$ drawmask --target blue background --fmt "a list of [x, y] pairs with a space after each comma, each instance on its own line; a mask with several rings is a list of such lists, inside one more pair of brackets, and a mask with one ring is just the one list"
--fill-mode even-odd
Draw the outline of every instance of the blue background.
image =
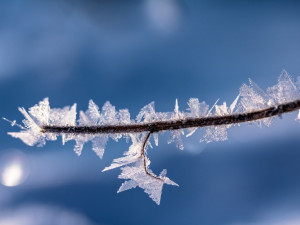
[[[100, 1], [48, 1], [20, 0], [14, 1], [2, 0], [0, 6], [0, 115], [20, 123], [23, 118], [17, 110], [18, 106], [30, 107], [49, 96], [51, 107], [62, 107], [76, 102], [79, 110], [86, 110], [90, 98], [101, 107], [108, 100], [119, 109], [128, 108], [133, 119], [144, 105], [155, 100], [156, 111], [172, 111], [177, 97], [180, 108], [185, 111], [189, 97], [197, 97], [211, 105], [218, 99], [231, 103], [238, 94], [240, 85], [251, 78], [263, 88], [276, 84], [278, 76], [283, 68], [295, 77], [300, 75], [300, 4], [296, 1], [215, 1], [195, 0], [183, 1], [169, 0], [127, 1], [122, 0]], [[179, 151], [174, 144], [167, 145], [168, 133], [161, 135], [159, 146], [149, 150], [152, 171], [158, 173], [164, 168], [168, 169], [168, 177], [178, 183], [180, 187], [164, 186], [161, 205], [157, 206], [140, 188], [116, 194], [122, 180], [117, 179], [119, 170], [100, 173], [114, 158], [122, 155], [129, 145], [123, 140], [118, 143], [109, 140], [103, 160], [98, 159], [88, 143], [84, 148], [82, 156], [78, 157], [72, 150], [74, 142], [62, 146], [60, 142], [48, 142], [44, 148], [29, 147], [5, 133], [19, 130], [4, 121], [0, 121], [0, 165], [8, 154], [22, 154], [30, 174], [23, 184], [15, 187], [0, 186], [0, 225], [11, 219], [11, 224], [155, 224], [159, 225], [202, 224], [246, 225], [263, 224], [300, 224], [300, 152], [299, 123], [294, 121], [296, 113], [275, 120], [273, 125], [269, 128], [246, 124], [229, 129], [229, 141], [209, 144], [199, 143], [203, 130], [188, 138], [184, 138], [185, 151]]]

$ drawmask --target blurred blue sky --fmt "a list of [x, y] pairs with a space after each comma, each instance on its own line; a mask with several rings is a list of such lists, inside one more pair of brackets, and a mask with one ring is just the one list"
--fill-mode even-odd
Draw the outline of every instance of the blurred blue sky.
[[[100, 106], [108, 100], [119, 109], [128, 108], [134, 118], [142, 107], [150, 102], [155, 101], [157, 111], [172, 111], [177, 97], [181, 109], [186, 109], [189, 97], [197, 97], [211, 105], [217, 100], [231, 102], [237, 95], [241, 84], [251, 78], [263, 88], [275, 84], [282, 68], [295, 77], [300, 75], [300, 4], [296, 1], [257, 1], [157, 0], [65, 1], [3, 0], [0, 5], [0, 116], [21, 122], [23, 116], [17, 111], [18, 106], [31, 107], [45, 97], [49, 97], [51, 106], [60, 107], [77, 103], [80, 110], [86, 110], [89, 98]], [[276, 120], [270, 128], [243, 125], [229, 129], [229, 141], [209, 144], [199, 143], [201, 131], [184, 140], [185, 150], [181, 151], [166, 143], [168, 134], [161, 135], [160, 146], [149, 152], [154, 173], [166, 168], [171, 179], [178, 183], [180, 187], [164, 187], [160, 206], [156, 206], [141, 189], [116, 194], [122, 181], [117, 179], [118, 171], [100, 173], [116, 157], [121, 155], [128, 146], [123, 140], [119, 143], [109, 142], [102, 161], [91, 150], [91, 145], [86, 145], [82, 156], [78, 157], [72, 152], [73, 142], [63, 146], [58, 142], [49, 143], [43, 148], [29, 147], [5, 134], [18, 129], [4, 121], [0, 121], [0, 167], [19, 155], [28, 171], [28, 176], [24, 183], [15, 187], [0, 186], [0, 224], [50, 224], [98, 224], [102, 225], [135, 224], [179, 225], [183, 224], [228, 225], [300, 224], [300, 153], [299, 124], [294, 122], [295, 113]]]

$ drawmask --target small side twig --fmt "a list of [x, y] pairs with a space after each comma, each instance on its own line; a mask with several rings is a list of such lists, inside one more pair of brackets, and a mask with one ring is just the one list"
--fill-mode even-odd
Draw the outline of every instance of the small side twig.
[[150, 176], [156, 179], [163, 181], [161, 178], [148, 171], [147, 165], [146, 148], [147, 143], [152, 133], [151, 131], [150, 131], [145, 138], [145, 139], [142, 146], [141, 150], [141, 154], [140, 154], [139, 158], [142, 158], [143, 160], [143, 165], [145, 173]]

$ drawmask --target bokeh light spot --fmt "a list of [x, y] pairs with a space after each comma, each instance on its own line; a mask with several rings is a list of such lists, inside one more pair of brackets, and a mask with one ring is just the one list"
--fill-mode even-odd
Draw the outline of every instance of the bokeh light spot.
[[15, 186], [19, 185], [22, 180], [23, 175], [23, 171], [21, 165], [19, 164], [14, 163], [6, 167], [2, 173], [1, 181], [3, 185], [8, 186]]
[[10, 150], [9, 152], [3, 155], [1, 155], [0, 160], [1, 165], [0, 168], [0, 182], [5, 186], [10, 187], [17, 186], [23, 183], [26, 179], [28, 177], [29, 171], [26, 158], [24, 154], [19, 151], [15, 150]]

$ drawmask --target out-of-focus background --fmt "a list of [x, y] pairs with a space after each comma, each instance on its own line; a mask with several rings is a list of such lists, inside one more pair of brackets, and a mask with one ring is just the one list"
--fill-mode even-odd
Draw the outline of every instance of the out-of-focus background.
[[[129, 108], [133, 119], [142, 107], [154, 100], [157, 111], [172, 111], [177, 97], [181, 109], [186, 109], [189, 97], [197, 97], [211, 105], [219, 98], [230, 103], [237, 95], [241, 84], [251, 78], [263, 88], [274, 85], [283, 68], [295, 77], [300, 74], [300, 4], [296, 1], [262, 1], [154, 0], [66, 1], [14, 0], [1, 0], [0, 8], [0, 116], [22, 123], [22, 115], [17, 111], [18, 106], [30, 107], [49, 96], [51, 107], [62, 107], [77, 102], [79, 110], [85, 110], [91, 98], [101, 107], [107, 99], [118, 108]], [[180, 152], [173, 144], [167, 145], [168, 134], [160, 135], [160, 145], [149, 151], [152, 170], [157, 173], [166, 168], [171, 179], [179, 183], [180, 187], [165, 186], [163, 190], [161, 205], [157, 206], [140, 188], [116, 194], [122, 180], [117, 179], [120, 170], [101, 173], [102, 169], [127, 149], [129, 144], [123, 140], [118, 143], [109, 141], [103, 160], [99, 159], [89, 145], [85, 146], [82, 156], [78, 157], [72, 150], [74, 143], [48, 142], [44, 148], [30, 147], [5, 133], [19, 130], [5, 121], [0, 120], [0, 163], [1, 175], [0, 196], [0, 225], [11, 225], [87, 225], [98, 224], [103, 225], [134, 224], [179, 225], [183, 224], [228, 225], [300, 224], [300, 124], [294, 121], [295, 113], [276, 120], [270, 128], [245, 125], [229, 129], [229, 140], [221, 143], [199, 143], [203, 130], [184, 140], [185, 150]]]

